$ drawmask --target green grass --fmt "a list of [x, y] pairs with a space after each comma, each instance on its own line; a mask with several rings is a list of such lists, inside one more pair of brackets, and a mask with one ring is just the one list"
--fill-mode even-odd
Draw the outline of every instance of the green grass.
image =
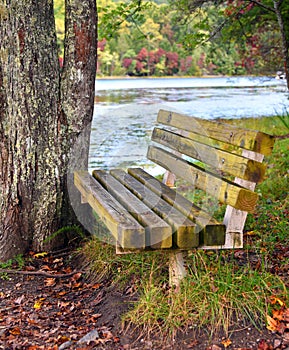
[[[114, 248], [95, 239], [85, 245], [84, 252], [90, 263], [91, 275], [104, 279], [110, 278], [113, 282], [122, 286], [134, 284], [139, 296], [133, 307], [123, 318], [124, 325], [137, 328], [147, 334], [159, 332], [168, 335], [189, 329], [206, 329], [210, 336], [221, 330], [228, 336], [233, 330], [248, 326], [262, 328], [266, 322], [266, 315], [271, 313], [270, 297], [276, 296], [288, 303], [289, 297], [287, 290], [289, 283], [287, 273], [281, 274], [283, 266], [285, 272], [289, 262], [287, 247], [289, 242], [288, 229], [289, 203], [288, 188], [289, 180], [289, 139], [277, 139], [273, 154], [267, 157], [268, 167], [266, 180], [255, 188], [260, 197], [255, 213], [248, 215], [245, 230], [245, 248], [240, 252], [242, 259], [238, 258], [239, 251], [223, 251], [219, 252], [193, 251], [187, 259], [188, 274], [181, 284], [179, 292], [175, 293], [168, 285], [168, 254], [163, 252], [122, 255], [115, 255]], [[284, 135], [289, 132], [286, 126], [278, 116], [270, 118], [245, 119], [238, 121], [241, 125], [277, 135]]]
[[132, 254], [116, 255], [115, 250], [115, 246], [102, 242], [98, 238], [94, 238], [86, 243], [81, 252], [85, 255], [89, 264], [89, 269], [88, 269], [91, 279], [96, 279], [99, 281], [105, 280], [109, 278], [113, 280], [113, 283], [117, 283], [123, 286], [132, 281], [138, 281], [143, 278], [147, 279], [150, 274], [152, 266], [154, 265], [156, 260], [162, 267], [167, 264], [167, 255], [163, 252], [156, 252], [152, 253], [148, 252]]
[[217, 261], [215, 255], [211, 256], [201, 251], [196, 251], [188, 260], [188, 276], [183, 282], [178, 293], [162, 288], [163, 282], [157, 277], [157, 273], [153, 273], [154, 277], [143, 281], [140, 286], [141, 290], [140, 298], [134, 309], [128, 312], [123, 319], [131, 325], [141, 328], [147, 333], [152, 332], [160, 332], [167, 335], [172, 334], [178, 330], [185, 331], [192, 328], [199, 329], [207, 328], [209, 335], [216, 335], [220, 330], [228, 336], [231, 330], [250, 325], [261, 328], [270, 307], [268, 301], [271, 296], [277, 294], [286, 299], [286, 287], [280, 278], [273, 276], [264, 269], [257, 271], [252, 270], [249, 265], [240, 267], [232, 263], [225, 262], [227, 254], [220, 254]]

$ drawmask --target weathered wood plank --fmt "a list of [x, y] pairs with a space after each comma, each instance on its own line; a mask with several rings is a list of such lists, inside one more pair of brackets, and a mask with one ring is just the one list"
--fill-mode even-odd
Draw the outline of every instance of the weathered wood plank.
[[169, 131], [155, 128], [152, 135], [152, 140], [170, 148], [207, 164], [213, 167], [217, 170], [243, 179], [257, 183], [261, 182], [263, 180], [266, 168], [264, 164], [257, 162], [253, 160], [224, 151], [215, 148], [189, 139]]
[[238, 127], [231, 125], [204, 119], [197, 118], [173, 112], [163, 110], [159, 110], [157, 121], [160, 123], [178, 128], [184, 130], [202, 135], [228, 143], [249, 150], [267, 155], [271, 155], [275, 140], [273, 136], [257, 131]]
[[94, 179], [87, 171], [79, 171], [74, 173], [74, 181], [75, 185], [81, 193], [81, 194], [95, 211], [113, 235], [118, 243], [122, 247], [131, 249], [136, 248], [141, 249], [145, 249], [145, 230], [114, 198], [103, 188], [101, 184]]
[[258, 198], [257, 194], [249, 190], [243, 188], [227, 180], [222, 179], [194, 164], [186, 162], [186, 161], [164, 150], [157, 147], [149, 146], [147, 157], [151, 160], [178, 176], [186, 180], [198, 188], [215, 197], [221, 202], [232, 206], [237, 209], [243, 210], [251, 213], [254, 209]]
[[[223, 221], [226, 226], [226, 237], [225, 248], [243, 248], [243, 232], [247, 216], [247, 212], [237, 210], [231, 206], [227, 206], [225, 214]], [[245, 181], [239, 178], [235, 178], [234, 182], [252, 191], [254, 191], [256, 184], [251, 182]], [[251, 158], [260, 162], [263, 162], [264, 155], [250, 152], [246, 150], [243, 150], [243, 155], [246, 157]]]
[[216, 220], [207, 212], [203, 210], [181, 195], [140, 168], [129, 168], [128, 173], [144, 184], [150, 189], [170, 204], [182, 212], [182, 213], [193, 221], [196, 222], [200, 231], [200, 245], [224, 245], [226, 226]]
[[170, 248], [172, 247], [172, 230], [170, 225], [169, 225], [157, 215], [132, 193], [111, 175], [102, 170], [95, 170], [93, 173], [93, 177], [97, 179], [113, 197], [117, 199], [139, 223], [145, 227], [146, 237], [146, 246], [159, 249]]
[[182, 249], [188, 249], [196, 247], [199, 245], [199, 236], [196, 224], [175, 208], [170, 205], [151, 190], [147, 188], [140, 182], [130, 175], [119, 169], [116, 169], [109, 171], [116, 179], [122, 183], [156, 213], [172, 226], [174, 233], [173, 238], [175, 247]]

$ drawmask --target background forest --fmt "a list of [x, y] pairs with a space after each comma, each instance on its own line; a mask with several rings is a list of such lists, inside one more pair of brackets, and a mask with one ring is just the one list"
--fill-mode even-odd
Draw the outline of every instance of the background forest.
[[[281, 36], [275, 14], [247, 1], [231, 1], [207, 2], [207, 5], [193, 11], [186, 11], [185, 7], [180, 9], [180, 2], [162, 0], [142, 2], [140, 9], [132, 2], [124, 2], [109, 0], [98, 0], [99, 20], [98, 64], [97, 71], [97, 76], [167, 76], [240, 75], [275, 75], [276, 71], [283, 70]], [[63, 56], [64, 16], [64, 6], [62, 0], [55, 0], [56, 25], [59, 38], [60, 56]]]

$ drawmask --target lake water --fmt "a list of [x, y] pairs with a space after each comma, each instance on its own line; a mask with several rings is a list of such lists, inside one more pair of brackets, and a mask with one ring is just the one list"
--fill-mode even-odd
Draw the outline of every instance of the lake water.
[[208, 119], [219, 118], [234, 118], [268, 116], [283, 112], [288, 106], [288, 96], [285, 81], [272, 78], [232, 77], [228, 78], [220, 77], [216, 78], [157, 78], [97, 79], [96, 84], [95, 107], [92, 125], [89, 168], [100, 168], [104, 169], [116, 167], [126, 168], [130, 166], [140, 166], [152, 169], [152, 165], [146, 158], [146, 152], [150, 139], [151, 132], [155, 124], [156, 116], [159, 109], [167, 109], [186, 114]]

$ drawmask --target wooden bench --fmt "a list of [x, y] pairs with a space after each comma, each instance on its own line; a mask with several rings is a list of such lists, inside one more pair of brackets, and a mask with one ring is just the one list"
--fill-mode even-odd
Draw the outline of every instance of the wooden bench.
[[[266, 165], [262, 163], [264, 155], [269, 155], [272, 151], [275, 139], [267, 134], [216, 121], [201, 119], [164, 110], [160, 110], [157, 118], [158, 126], [154, 128], [152, 135], [152, 144], [148, 149], [147, 158], [166, 170], [163, 183], [140, 168], [131, 168], [126, 171], [119, 169], [113, 169], [108, 172], [101, 170], [94, 170], [91, 176], [87, 171], [79, 171], [74, 173], [74, 183], [81, 193], [83, 202], [88, 202], [114, 236], [118, 252], [161, 249], [168, 250], [185, 251], [194, 248], [212, 249], [231, 248], [241, 248], [243, 244], [243, 230], [248, 212], [253, 212], [259, 195], [254, 192], [255, 185], [264, 179]], [[201, 202], [201, 208], [175, 191], [175, 178], [181, 178], [190, 183]], [[227, 205], [224, 219], [220, 222], [215, 219], [210, 208], [214, 203], [214, 199]]]

